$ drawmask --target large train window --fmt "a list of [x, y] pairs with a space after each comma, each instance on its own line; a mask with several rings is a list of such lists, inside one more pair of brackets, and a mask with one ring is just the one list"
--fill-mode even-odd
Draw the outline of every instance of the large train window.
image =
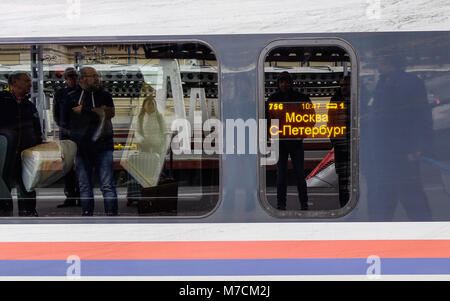
[[261, 199], [264, 207], [273, 215], [280, 217], [337, 217], [348, 213], [355, 204], [358, 184], [357, 179], [357, 91], [356, 86], [357, 74], [356, 57], [350, 46], [345, 41], [320, 39], [299, 41], [285, 40], [272, 43], [264, 49], [259, 61], [261, 82], [259, 113], [268, 123], [260, 129], [260, 136], [266, 138], [267, 148], [261, 157], [260, 177]]
[[218, 93], [218, 64], [214, 51], [200, 42], [106, 43], [92, 42], [81, 44], [0, 45], [0, 176], [0, 215], [10, 217], [118, 216], [122, 217], [175, 216], [202, 217], [213, 211], [219, 201], [219, 155], [203, 150], [202, 138], [210, 133], [202, 127], [206, 121], [220, 120], [220, 109]]

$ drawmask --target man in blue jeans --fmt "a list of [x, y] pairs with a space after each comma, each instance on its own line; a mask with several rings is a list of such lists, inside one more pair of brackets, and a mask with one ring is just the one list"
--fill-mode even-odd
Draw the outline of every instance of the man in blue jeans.
[[[68, 67], [64, 72], [64, 78], [66, 83], [66, 87], [60, 89], [55, 92], [53, 102], [53, 115], [55, 123], [59, 126], [59, 139], [61, 140], [70, 139], [68, 132], [67, 133], [68, 127], [67, 122], [64, 118], [64, 109], [65, 101], [69, 92], [79, 89], [81, 89], [78, 84], [78, 73], [74, 67]], [[74, 170], [70, 170], [64, 177], [64, 192], [66, 196], [66, 200], [61, 204], [56, 207], [61, 208], [76, 206], [79, 201], [79, 187], [76, 174]]]
[[94, 169], [98, 172], [100, 187], [103, 195], [106, 216], [114, 216], [118, 215], [118, 205], [117, 194], [114, 181], [113, 168], [113, 129], [111, 120], [115, 114], [114, 103], [111, 95], [101, 88], [97, 71], [91, 67], [85, 67], [80, 70], [79, 79], [80, 90], [75, 90], [68, 93], [68, 97], [65, 102], [64, 117], [70, 120], [70, 138], [77, 143], [78, 150], [75, 162], [80, 189], [80, 198], [83, 216], [92, 216], [94, 211], [94, 192], [93, 194], [94, 182], [93, 175]]

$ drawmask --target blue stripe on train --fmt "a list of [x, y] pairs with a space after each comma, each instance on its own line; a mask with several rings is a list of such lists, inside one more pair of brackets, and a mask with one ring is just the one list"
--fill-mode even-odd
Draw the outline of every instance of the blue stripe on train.
[[[248, 260], [81, 260], [79, 272], [81, 276], [213, 276], [254, 275], [365, 275], [368, 271], [373, 271], [372, 264], [367, 263], [365, 259], [252, 259]], [[0, 276], [72, 276], [74, 264], [61, 260], [0, 260]], [[382, 275], [415, 274], [450, 274], [450, 258], [423, 258], [405, 259], [381, 258], [380, 263], [380, 271]]]

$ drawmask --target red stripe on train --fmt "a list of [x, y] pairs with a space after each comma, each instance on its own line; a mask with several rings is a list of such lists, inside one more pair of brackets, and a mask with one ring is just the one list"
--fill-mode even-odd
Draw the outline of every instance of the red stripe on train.
[[375, 255], [381, 258], [450, 258], [450, 240], [354, 240], [348, 241], [255, 241], [171, 242], [12, 242], [0, 243], [0, 260], [64, 260], [71, 255], [76, 255], [84, 260], [157, 259], [266, 259], [337, 258], [366, 258], [371, 255]]

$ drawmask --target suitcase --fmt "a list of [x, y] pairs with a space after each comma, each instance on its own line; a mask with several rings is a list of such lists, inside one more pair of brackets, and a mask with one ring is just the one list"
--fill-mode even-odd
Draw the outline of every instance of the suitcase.
[[141, 215], [159, 215], [166, 216], [177, 215], [178, 191], [178, 183], [173, 176], [173, 154], [170, 148], [169, 174], [166, 178], [164, 171], [162, 173], [159, 179], [157, 186], [149, 187], [145, 188], [135, 182], [140, 189], [138, 190], [136, 185], [130, 184], [135, 187], [129, 192], [139, 190], [139, 197], [136, 197], [136, 194], [132, 195], [128, 202], [137, 200], [138, 214]]
[[168, 178], [164, 179], [161, 179], [157, 186], [150, 187], [146, 188], [141, 188], [141, 195], [137, 202], [138, 212], [141, 215], [159, 215], [168, 216], [177, 214], [178, 190], [178, 183], [172, 178]]

